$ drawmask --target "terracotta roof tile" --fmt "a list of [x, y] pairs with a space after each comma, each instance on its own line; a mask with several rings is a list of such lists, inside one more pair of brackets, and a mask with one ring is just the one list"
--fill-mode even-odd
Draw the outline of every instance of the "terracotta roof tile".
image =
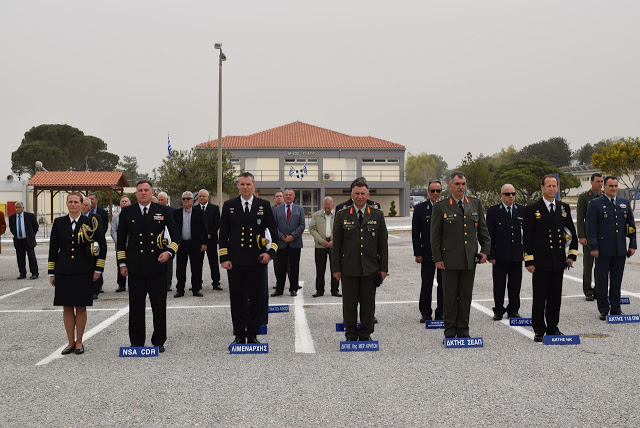
[[[403, 145], [372, 137], [361, 137], [348, 135], [297, 121], [292, 123], [246, 136], [227, 136], [222, 139], [222, 148], [380, 148], [405, 149]], [[198, 144], [198, 148], [216, 148], [218, 143], [217, 139]]]
[[48, 186], [62, 187], [66, 186], [71, 187], [88, 187], [92, 186], [105, 187], [113, 186], [120, 187], [127, 187], [128, 183], [122, 172], [79, 172], [57, 171], [45, 172], [47, 171], [39, 171], [29, 180], [28, 185], [45, 187]]

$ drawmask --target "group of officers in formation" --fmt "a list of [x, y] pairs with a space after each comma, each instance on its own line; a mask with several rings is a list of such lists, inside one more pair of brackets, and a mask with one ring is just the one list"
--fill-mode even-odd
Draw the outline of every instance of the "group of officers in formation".
[[[579, 242], [584, 248], [584, 291], [587, 301], [597, 300], [597, 309], [603, 321], [608, 314], [620, 314], [620, 289], [626, 257], [633, 255], [636, 248], [635, 223], [630, 201], [618, 196], [618, 179], [593, 173], [590, 190], [579, 196], [577, 212], [577, 233], [568, 204], [557, 201], [558, 181], [552, 174], [541, 178], [542, 198], [525, 207], [515, 203], [516, 189], [510, 183], [501, 186], [501, 203], [487, 209], [486, 220], [481, 201], [467, 195], [465, 173], [453, 172], [448, 183], [450, 197], [442, 199], [442, 182], [435, 180], [428, 184], [429, 199], [415, 207], [411, 224], [415, 261], [421, 265], [420, 322], [444, 320], [444, 338], [470, 337], [469, 318], [476, 264], [492, 263], [495, 320], [519, 318], [522, 263], [532, 275], [533, 292], [532, 325], [537, 343], [546, 335], [561, 335], [559, 325], [563, 275], [577, 259]], [[283, 295], [287, 276], [290, 294], [296, 297], [299, 287], [299, 269], [305, 218], [304, 208], [294, 203], [295, 193], [291, 188], [276, 192], [273, 207], [257, 193], [253, 175], [245, 171], [237, 180], [239, 195], [226, 201], [221, 209], [210, 202], [206, 188], [197, 193], [198, 205], [192, 192], [182, 193], [182, 209], [171, 208], [163, 191], [156, 198], [150, 181], [138, 181], [134, 205], [125, 195], [120, 202], [121, 210], [111, 220], [111, 234], [116, 246], [118, 292], [125, 291], [128, 277], [130, 310], [129, 333], [131, 346], [145, 346], [145, 300], [148, 293], [153, 313], [151, 344], [163, 352], [166, 339], [166, 299], [173, 280], [173, 261], [176, 257], [176, 299], [185, 296], [187, 262], [191, 269], [191, 293], [201, 298], [204, 255], [208, 256], [213, 290], [221, 290], [219, 266], [228, 272], [234, 343], [258, 343], [259, 326], [268, 324], [268, 264], [273, 259], [276, 283], [272, 298]], [[322, 200], [322, 209], [312, 214], [309, 230], [315, 242], [316, 288], [313, 298], [324, 295], [327, 259], [331, 270], [331, 295], [342, 298], [346, 341], [369, 341], [374, 330], [376, 289], [388, 274], [388, 234], [381, 206], [370, 200], [368, 183], [362, 176], [351, 184], [351, 199], [335, 207], [330, 196]], [[86, 310], [102, 291], [102, 273], [105, 267], [108, 214], [97, 207], [97, 194], [84, 195], [74, 192], [66, 196], [69, 215], [55, 219], [51, 233], [48, 268], [50, 282], [55, 288], [54, 305], [64, 306], [63, 319], [69, 343], [61, 353], [84, 353], [82, 338], [86, 324]], [[28, 237], [24, 217], [9, 218], [17, 252], [21, 278], [26, 277], [24, 247], [35, 247], [20, 241]], [[436, 277], [436, 309], [432, 312], [432, 290]], [[595, 289], [590, 283], [595, 259]], [[505, 308], [505, 290], [509, 300]]]

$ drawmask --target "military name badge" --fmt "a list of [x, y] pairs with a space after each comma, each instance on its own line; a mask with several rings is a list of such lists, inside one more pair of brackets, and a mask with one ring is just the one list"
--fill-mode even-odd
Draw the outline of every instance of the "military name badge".
[[567, 212], [563, 209], [565, 208], [563, 208], [561, 213], [562, 217], [566, 217], [567, 216]]
[[623, 209], [626, 209], [627, 207], [627, 205], [623, 203], [624, 204], [620, 204], [619, 207]]
[[164, 216], [162, 214], [156, 213], [153, 218], [156, 221], [160, 221], [164, 220]]
[[260, 225], [262, 221], [262, 219], [258, 218], [256, 221], [257, 225]]

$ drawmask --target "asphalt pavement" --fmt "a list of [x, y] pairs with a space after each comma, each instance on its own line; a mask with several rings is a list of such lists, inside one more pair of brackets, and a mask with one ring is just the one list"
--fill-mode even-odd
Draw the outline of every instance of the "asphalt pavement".
[[[36, 247], [41, 277], [36, 280], [18, 280], [14, 249], [6, 243], [0, 256], [0, 349], [1, 369], [0, 418], [2, 426], [225, 426], [505, 426], [640, 426], [638, 331], [640, 324], [609, 324], [599, 320], [596, 305], [582, 298], [581, 259], [565, 276], [560, 328], [565, 334], [580, 334], [581, 345], [550, 346], [533, 342], [531, 328], [517, 329], [491, 319], [492, 298], [491, 265], [478, 266], [471, 317], [471, 335], [484, 338], [484, 348], [446, 349], [442, 344], [442, 330], [427, 330], [419, 321], [420, 270], [413, 257], [410, 232], [393, 230], [390, 236], [390, 276], [378, 290], [376, 314], [379, 321], [372, 336], [380, 345], [379, 352], [340, 352], [339, 343], [345, 336], [335, 331], [335, 323], [342, 322], [341, 299], [329, 295], [313, 299], [315, 274], [312, 238], [305, 234], [300, 277], [304, 287], [296, 298], [286, 295], [270, 299], [270, 304], [290, 304], [290, 312], [270, 314], [267, 335], [259, 338], [269, 343], [269, 354], [230, 355], [227, 348], [232, 339], [227, 277], [223, 273], [222, 292], [205, 285], [203, 298], [168, 296], [166, 353], [150, 358], [119, 358], [119, 346], [128, 346], [128, 293], [116, 293], [115, 251], [110, 243], [105, 276], [105, 291], [89, 310], [84, 355], [58, 356], [66, 341], [60, 308], [52, 307], [53, 291], [46, 274], [48, 245]], [[625, 314], [640, 312], [639, 256], [628, 260], [623, 283], [623, 296], [630, 296], [631, 304], [623, 307]], [[531, 316], [531, 275], [525, 271], [523, 277], [521, 316]], [[151, 333], [151, 310], [147, 312], [147, 338]], [[210, 284], [210, 274], [205, 266], [204, 282]], [[276, 282], [270, 265], [270, 287]]]

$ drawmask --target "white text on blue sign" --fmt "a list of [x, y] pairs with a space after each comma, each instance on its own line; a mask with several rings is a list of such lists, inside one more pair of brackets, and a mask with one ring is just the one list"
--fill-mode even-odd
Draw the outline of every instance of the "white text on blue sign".
[[230, 354], [264, 354], [269, 352], [269, 347], [268, 343], [259, 343], [257, 344], [232, 344], [230, 347]]
[[479, 347], [483, 347], [483, 339], [480, 337], [473, 337], [475, 338], [468, 337], [470, 338], [445, 338], [445, 348], [464, 348]]
[[340, 352], [351, 352], [374, 351], [379, 351], [379, 341], [340, 341]]
[[510, 318], [510, 326], [531, 326], [532, 324], [532, 319], [530, 318]]
[[622, 314], [618, 315], [608, 315], [607, 318], [607, 322], [610, 323], [636, 323], [640, 322], [640, 314]]
[[[336, 323], [336, 332], [342, 332], [346, 331], [346, 328], [344, 323]], [[361, 323], [357, 323], [357, 328], [360, 329], [361, 325]]]
[[268, 309], [269, 314], [270, 313], [274, 313], [289, 312], [289, 305], [270, 305]]
[[158, 347], [153, 346], [151, 347], [120, 347], [119, 354], [120, 357], [158, 357], [159, 353]]
[[442, 320], [426, 320], [425, 325], [426, 329], [444, 329], [444, 321]]
[[543, 341], [544, 345], [575, 345], [580, 344], [580, 339], [579, 335], [545, 335]]

